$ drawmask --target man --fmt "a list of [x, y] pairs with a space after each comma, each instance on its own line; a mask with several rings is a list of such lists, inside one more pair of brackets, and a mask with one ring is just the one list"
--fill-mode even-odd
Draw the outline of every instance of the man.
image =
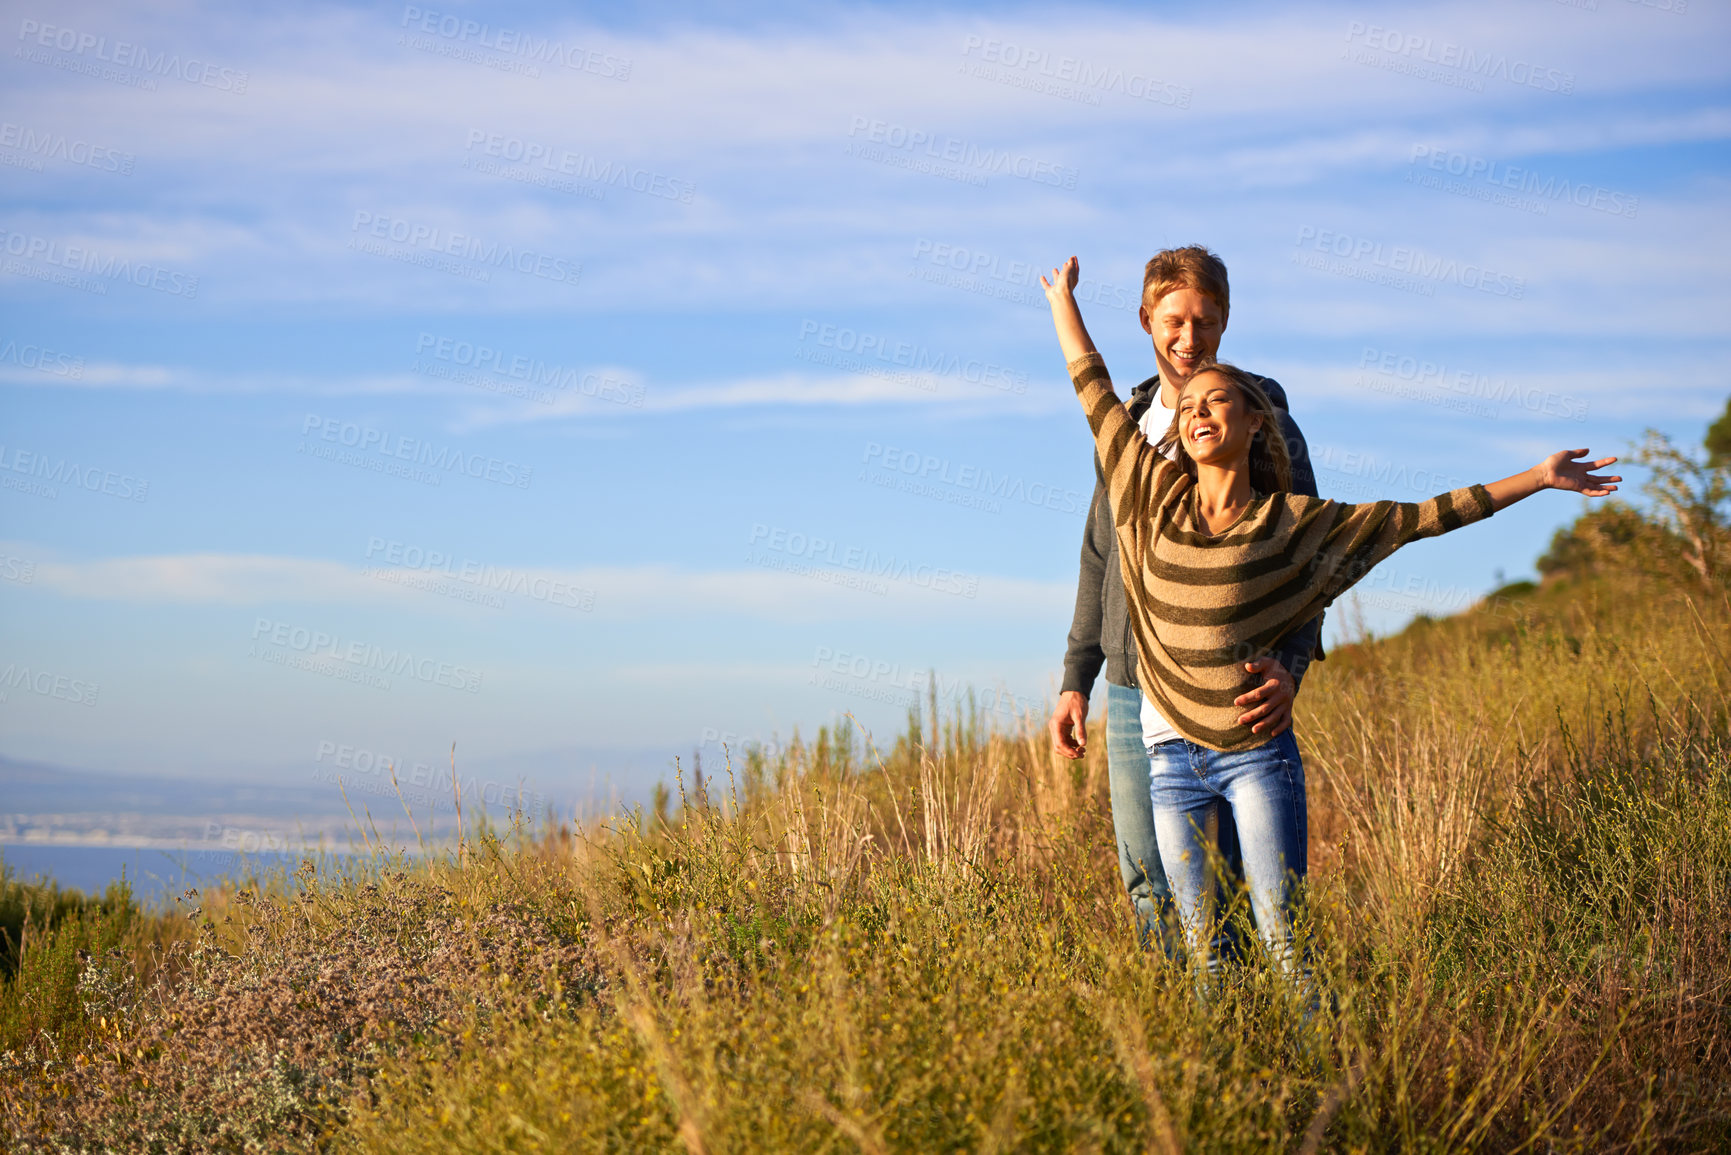
[[[1157, 849], [1150, 796], [1149, 743], [1178, 736], [1138, 688], [1136, 648], [1129, 623], [1111, 511], [1097, 456], [1097, 483], [1084, 531], [1078, 591], [1058, 706], [1048, 725], [1057, 752], [1070, 759], [1085, 753], [1088, 697], [1103, 664], [1107, 674], [1107, 753], [1113, 820], [1122, 878], [1134, 905], [1139, 939], [1146, 945], [1156, 934], [1169, 953], [1174, 946], [1162, 933], [1170, 894]], [[1216, 254], [1198, 245], [1158, 252], [1146, 265], [1139, 320], [1152, 339], [1158, 373], [1137, 386], [1125, 405], [1147, 435], [1157, 439], [1169, 426], [1180, 389], [1217, 354], [1230, 311], [1227, 270]], [[1320, 635], [1321, 616], [1286, 637], [1274, 654], [1245, 664], [1246, 676], [1262, 682], [1235, 700], [1245, 711], [1239, 721], [1260, 733], [1278, 735], [1290, 726], [1292, 702]], [[1316, 496], [1314, 473], [1302, 434], [1290, 418], [1284, 390], [1272, 379], [1258, 378], [1279, 412], [1290, 455], [1294, 492]], [[1229, 810], [1218, 814], [1218, 841], [1222, 854], [1234, 868], [1237, 842]]]

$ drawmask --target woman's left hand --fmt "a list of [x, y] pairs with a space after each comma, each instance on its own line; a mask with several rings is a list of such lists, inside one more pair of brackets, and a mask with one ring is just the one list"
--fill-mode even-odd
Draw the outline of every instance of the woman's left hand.
[[1593, 497], [1606, 496], [1616, 491], [1620, 476], [1595, 475], [1592, 471], [1608, 467], [1619, 459], [1615, 456], [1589, 461], [1578, 460], [1588, 455], [1589, 449], [1584, 448], [1576, 450], [1565, 450], [1552, 454], [1534, 468], [1541, 487], [1577, 492]]

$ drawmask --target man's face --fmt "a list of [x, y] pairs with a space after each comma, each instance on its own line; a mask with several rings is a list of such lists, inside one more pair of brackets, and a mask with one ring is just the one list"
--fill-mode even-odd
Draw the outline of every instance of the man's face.
[[1180, 388], [1187, 383], [1200, 365], [1216, 356], [1226, 323], [1218, 304], [1210, 297], [1194, 289], [1180, 288], [1163, 295], [1151, 308], [1144, 304], [1139, 312], [1142, 327], [1150, 334], [1162, 380]]

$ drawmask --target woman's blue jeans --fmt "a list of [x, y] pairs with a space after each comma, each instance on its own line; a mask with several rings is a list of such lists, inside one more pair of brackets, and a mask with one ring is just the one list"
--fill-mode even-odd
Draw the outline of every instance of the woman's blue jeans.
[[[1134, 906], [1138, 939], [1145, 948], [1158, 943], [1169, 957], [1179, 957], [1178, 945], [1165, 933], [1170, 921], [1171, 896], [1158, 847], [1150, 801], [1150, 753], [1143, 740], [1140, 712], [1142, 696], [1140, 689], [1107, 683], [1106, 741], [1112, 817], [1122, 880]], [[1229, 806], [1214, 807], [1215, 822], [1202, 824], [1217, 831], [1218, 850], [1231, 874], [1238, 871], [1238, 848], [1236, 830]]]
[[1276, 965], [1295, 977], [1301, 969], [1292, 949], [1292, 926], [1297, 885], [1307, 872], [1307, 822], [1303, 765], [1294, 735], [1290, 730], [1254, 749], [1233, 753], [1220, 753], [1180, 738], [1152, 747], [1150, 789], [1155, 829], [1163, 868], [1192, 959], [1214, 971], [1219, 965], [1219, 944], [1210, 942], [1217, 921], [1212, 909], [1216, 877], [1211, 862], [1210, 816], [1222, 801], [1229, 803], [1237, 825], [1238, 847], [1258, 932]]

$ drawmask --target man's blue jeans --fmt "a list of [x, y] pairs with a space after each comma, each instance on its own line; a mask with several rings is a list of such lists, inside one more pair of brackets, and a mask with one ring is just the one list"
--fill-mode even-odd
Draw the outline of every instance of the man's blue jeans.
[[1297, 885], [1307, 872], [1307, 821], [1303, 764], [1291, 730], [1254, 749], [1235, 753], [1217, 752], [1182, 739], [1162, 743], [1150, 751], [1152, 812], [1164, 871], [1192, 959], [1213, 969], [1218, 965], [1217, 950], [1210, 951], [1214, 875], [1210, 863], [1209, 813], [1223, 801], [1229, 803], [1237, 822], [1242, 864], [1258, 932], [1277, 966], [1295, 976], [1301, 968], [1290, 943]]
[[[1169, 956], [1178, 958], [1178, 945], [1166, 932], [1172, 911], [1171, 893], [1157, 840], [1150, 791], [1150, 755], [1144, 743], [1140, 717], [1141, 690], [1107, 683], [1106, 737], [1111, 809], [1122, 880], [1134, 906], [1138, 939], [1145, 948], [1157, 940]], [[1232, 871], [1238, 870], [1238, 837], [1230, 806], [1211, 807], [1205, 828], [1216, 829], [1221, 856]]]

